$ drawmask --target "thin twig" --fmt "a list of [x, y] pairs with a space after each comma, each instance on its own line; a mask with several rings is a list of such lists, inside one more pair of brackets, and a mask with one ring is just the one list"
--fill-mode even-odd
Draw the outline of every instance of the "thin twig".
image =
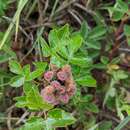
[[68, 130], [70, 129], [66, 126], [65, 129]]
[[[20, 64], [28, 55], [29, 57], [29, 55], [33, 50], [35, 46], [37, 43], [38, 42], [34, 42], [34, 43], [31, 48], [27, 53], [20, 61]], [[32, 41], [33, 43], [33, 40]]]
[[61, 6], [54, 12], [56, 13], [61, 12], [63, 10], [67, 8], [77, 1], [78, 0], [73, 0], [69, 2], [67, 1], [63, 2]]
[[79, 24], [81, 25], [82, 22], [81, 21], [77, 15], [75, 14], [73, 10], [68, 10], [68, 11]]
[[11, 125], [11, 116], [12, 110], [8, 113], [7, 126], [9, 130], [13, 130], [12, 126]]
[[27, 20], [34, 9], [37, 3], [37, 0], [35, 0], [31, 6], [31, 7], [27, 14], [25, 18], [25, 20]]
[[38, 0], [38, 6], [39, 16], [38, 23], [40, 23], [40, 25], [43, 21], [42, 6], [40, 0]]
[[25, 117], [29, 115], [29, 113], [30, 112], [26, 111], [25, 112], [16, 123], [15, 125], [17, 125], [21, 123], [22, 122], [24, 122]]
[[74, 7], [75, 6], [81, 9], [87, 13], [89, 13], [91, 15], [96, 15], [95, 12], [94, 12], [91, 10], [87, 8], [86, 8], [82, 5], [78, 3], [74, 3]]
[[40, 117], [44, 114], [44, 111], [40, 112], [39, 112], [37, 116]]
[[15, 104], [13, 104], [13, 105], [9, 107], [6, 111], [6, 113], [7, 113], [13, 109], [15, 108]]
[[[22, 25], [21, 27], [19, 23], [19, 28], [24, 35], [29, 39], [32, 39], [30, 37], [22, 27]], [[12, 22], [14, 21], [10, 18], [5, 16], [1, 17], [4, 18], [4, 19], [10, 21], [8, 22]], [[14, 24], [15, 26], [15, 23]]]
[[42, 27], [44, 26], [45, 27], [52, 27], [53, 23], [49, 22], [46, 22], [42, 24], [36, 24], [25, 28], [25, 30], [28, 30], [29, 29]]
[[55, 2], [53, 8], [51, 12], [51, 14], [49, 18], [49, 22], [50, 21], [55, 13], [56, 8], [59, 1], [60, 0], [55, 0]]
[[86, 4], [87, 7], [89, 7], [90, 3], [91, 5], [92, 0], [88, 0]]
[[44, 16], [46, 12], [49, 5], [49, 0], [46, 0], [43, 12], [43, 16]]
[[119, 51], [128, 52], [130, 52], [130, 49], [124, 48], [119, 48]]
[[[10, 117], [10, 120], [16, 121], [20, 119], [15, 117]], [[8, 120], [8, 117], [0, 117], [0, 120]]]

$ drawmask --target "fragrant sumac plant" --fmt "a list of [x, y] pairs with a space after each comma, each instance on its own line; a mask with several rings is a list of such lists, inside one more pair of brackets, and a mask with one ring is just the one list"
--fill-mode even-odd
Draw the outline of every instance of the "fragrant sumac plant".
[[[17, 61], [13, 60], [12, 59], [9, 63], [10, 67], [10, 71], [17, 75], [12, 78], [10, 82], [11, 86], [16, 88], [17, 87], [23, 86], [23, 95], [15, 98], [16, 102], [16, 106], [20, 108], [27, 108], [31, 112], [44, 112], [44, 115], [42, 119], [42, 117], [34, 116], [30, 116], [24, 126], [19, 129], [22, 130], [30, 130], [34, 129], [41, 130], [43, 129], [48, 130], [53, 130], [57, 128], [58, 127], [65, 127], [74, 123], [75, 122], [75, 118], [70, 114], [59, 108], [55, 108], [53, 107], [59, 104], [66, 104], [68, 103], [70, 98], [75, 94], [76, 90], [76, 84], [73, 78], [71, 70], [71, 66], [67, 65], [66, 65], [61, 68], [60, 68], [55, 65], [51, 64], [50, 66], [50, 70], [44, 71], [47, 67], [47, 63], [43, 62], [36, 62], [35, 65], [36, 69], [34, 71], [30, 72], [30, 65], [26, 65], [22, 67]], [[41, 92], [38, 91], [40, 90]]]
[[[84, 45], [83, 39], [81, 31], [77, 32], [70, 30], [68, 24], [67, 24], [60, 28], [55, 28], [51, 30], [48, 37], [48, 41], [45, 41], [42, 36], [38, 37], [36, 42], [41, 48], [41, 56], [49, 58], [50, 62], [38, 61], [40, 62], [34, 62], [32, 66], [28, 64], [23, 66], [16, 60], [10, 60], [9, 65], [10, 70], [14, 75], [9, 82], [12, 87], [18, 88], [23, 86], [23, 91], [20, 96], [15, 98], [16, 106], [20, 108], [27, 108], [31, 112], [43, 112], [42, 117], [36, 116], [30, 116], [24, 126], [19, 129], [25, 130], [29, 130], [36, 129], [40, 130], [42, 129], [49, 130], [53, 130], [59, 127], [65, 127], [74, 123], [76, 119], [69, 113], [65, 112], [67, 104], [77, 107], [77, 111], [80, 111], [82, 105], [88, 106], [87, 110], [96, 113], [98, 112], [98, 108], [93, 102], [91, 95], [89, 100], [83, 103], [78, 101], [80, 97], [76, 95], [80, 92], [80, 88], [76, 88], [79, 86], [96, 87], [96, 81], [91, 74], [92, 64], [92, 59], [88, 56], [86, 56], [86, 53], [82, 50]], [[84, 96], [84, 99], [89, 98], [89, 94], [88, 96]], [[57, 106], [59, 108], [53, 108]], [[82, 97], [82, 93], [80, 96]], [[86, 109], [82, 110], [85, 111]]]
[[[46, 41], [42, 35], [43, 30], [38, 34], [36, 39], [35, 44], [38, 49], [35, 50], [39, 56], [40, 61], [35, 62], [28, 64], [23, 65], [22, 60], [19, 62], [14, 58], [11, 60], [9, 60], [9, 67], [11, 74], [9, 84], [15, 89], [20, 89], [20, 96], [14, 98], [16, 107], [24, 109], [30, 113], [26, 119], [22, 127], [16, 129], [21, 130], [56, 130], [62, 127], [66, 129], [70, 128], [84, 128], [84, 130], [111, 130], [113, 125], [111, 120], [102, 120], [102, 113], [100, 110], [115, 111], [119, 119], [123, 120], [124, 125], [129, 121], [129, 117], [125, 119], [125, 114], [130, 115], [129, 98], [128, 87], [129, 79], [130, 75], [124, 70], [120, 66], [122, 62], [122, 56], [116, 57], [112, 59], [106, 56], [109, 50], [112, 46], [105, 46], [102, 53], [102, 46], [108, 42], [105, 35], [110, 34], [110, 29], [107, 28], [105, 24], [99, 25], [92, 28], [88, 23], [84, 22], [81, 26], [81, 30], [76, 31], [67, 24], [61, 27], [56, 27], [51, 30], [47, 36]], [[127, 35], [127, 38], [129, 38], [128, 26], [124, 26], [124, 30]], [[119, 130], [120, 125], [115, 130]], [[101, 120], [99, 123], [97, 123], [97, 120]], [[121, 4], [119, 0], [117, 4]], [[99, 102], [100, 99], [103, 102]]]
[[[16, 106], [20, 108], [27, 108], [29, 112], [35, 112], [42, 113], [41, 117], [37, 116], [29, 116], [24, 126], [19, 129], [22, 130], [30, 130], [34, 129], [43, 130], [41, 129], [49, 130], [53, 130], [59, 127], [65, 127], [74, 123], [75, 119], [71, 114], [64, 111], [69, 109], [67, 108], [68, 104], [71, 108], [75, 107], [77, 112], [75, 115], [79, 122], [81, 122], [85, 126], [84, 121], [86, 120], [85, 113], [87, 111], [93, 114], [100, 112], [97, 106], [93, 100], [93, 95], [89, 94], [86, 89], [91, 88], [96, 88], [97, 84], [96, 80], [93, 76], [91, 72], [94, 69], [93, 58], [90, 54], [92, 50], [97, 52], [100, 48], [99, 42], [102, 38], [97, 38], [105, 35], [106, 31], [103, 26], [97, 27], [90, 31], [90, 29], [87, 24], [88, 23], [83, 23], [80, 31], [76, 31], [70, 30], [69, 25], [67, 24], [60, 28], [55, 28], [51, 30], [48, 36], [48, 41], [45, 41], [41, 35], [37, 38], [36, 42], [41, 48], [39, 53], [41, 57], [45, 57], [49, 59], [49, 62], [40, 61], [38, 62], [34, 62], [32, 66], [28, 64], [23, 66], [16, 60], [10, 60], [9, 65], [10, 70], [14, 75], [9, 82], [12, 87], [18, 88], [23, 86], [23, 91], [20, 96], [15, 98]], [[97, 43], [94, 48], [94, 45], [90, 46], [91, 43], [92, 45], [95, 41]], [[86, 91], [83, 95], [82, 90]], [[97, 36], [97, 30], [99, 34]], [[87, 128], [92, 127], [88, 126]], [[86, 50], [83, 49], [86, 48]]]

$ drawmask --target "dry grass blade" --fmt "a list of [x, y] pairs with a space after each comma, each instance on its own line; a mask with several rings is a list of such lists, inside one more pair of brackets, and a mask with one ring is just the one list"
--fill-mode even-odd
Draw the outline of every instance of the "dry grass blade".
[[18, 8], [13, 18], [12, 23], [11, 22], [2, 40], [0, 44], [0, 50], [1, 50], [6, 41], [8, 37], [12, 31], [14, 26], [14, 23], [16, 23], [16, 39], [17, 37], [18, 30], [19, 20], [21, 12], [28, 1], [29, 0], [20, 0], [18, 6]]
[[63, 2], [62, 5], [58, 6], [60, 7], [54, 12], [56, 13], [60, 12], [65, 9], [72, 5], [73, 4], [77, 2], [77, 0], [75, 0], [69, 1], [67, 0]]
[[18, 125], [22, 122], [24, 122], [25, 117], [29, 115], [29, 112], [25, 111], [25, 112], [19, 119], [16, 123], [15, 125]]
[[77, 22], [81, 25], [82, 22], [81, 21], [79, 17], [75, 14], [73, 10], [68, 10], [68, 11]]

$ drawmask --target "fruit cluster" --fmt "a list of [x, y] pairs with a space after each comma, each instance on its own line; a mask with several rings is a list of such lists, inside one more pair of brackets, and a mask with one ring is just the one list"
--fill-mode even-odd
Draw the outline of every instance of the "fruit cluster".
[[64, 104], [68, 103], [70, 98], [75, 94], [76, 89], [76, 85], [73, 79], [72, 73], [71, 71], [71, 67], [68, 65], [66, 65], [59, 69], [59, 68], [54, 65], [51, 65], [51, 70], [44, 73], [44, 78], [48, 84], [44, 87], [45, 88], [41, 90], [41, 95], [45, 101], [54, 105], [61, 104], [59, 103], [64, 103]]

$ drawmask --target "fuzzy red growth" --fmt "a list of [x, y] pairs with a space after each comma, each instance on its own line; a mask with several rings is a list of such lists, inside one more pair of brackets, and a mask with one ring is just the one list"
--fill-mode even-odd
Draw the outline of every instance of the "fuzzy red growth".
[[72, 75], [71, 69], [72, 68], [68, 65], [65, 66], [61, 69], [66, 72], [67, 76], [67, 80], [65, 82], [66, 90], [67, 94], [71, 97], [75, 94], [76, 90], [76, 85]]
[[[41, 91], [41, 95], [45, 101], [54, 105], [61, 104], [59, 103], [64, 103], [64, 104], [68, 103], [70, 98], [75, 94], [76, 90], [76, 85], [73, 79], [72, 73], [71, 71], [71, 67], [69, 65], [65, 65], [63, 68], [59, 69], [55, 68], [57, 67], [55, 65], [52, 71], [50, 71], [46, 72], [44, 76], [46, 77], [45, 79], [47, 80], [50, 85], [46, 87]], [[52, 79], [55, 75], [57, 75], [56, 79], [53, 81], [51, 81]], [[60, 83], [61, 81], [62, 85]]]
[[69, 84], [68, 89], [67, 87], [67, 92], [70, 97], [72, 97], [76, 92], [76, 86], [74, 82], [73, 84]]
[[44, 75], [44, 79], [47, 81], [51, 81], [54, 75], [53, 71], [47, 71]]
[[61, 87], [61, 84], [57, 81], [55, 80], [50, 83], [52, 87], [53, 86], [56, 88]]
[[42, 88], [41, 95], [42, 95], [46, 94], [44, 93], [50, 94], [54, 92], [54, 87], [49, 85], [50, 86], [48, 86], [43, 89]]
[[56, 73], [59, 69], [56, 65], [52, 64], [50, 64], [50, 67], [53, 72]]
[[65, 93], [65, 87], [64, 86], [60, 86], [62, 85], [57, 81], [56, 80], [51, 82], [51, 86], [52, 86], [56, 89], [54, 90], [62, 94]]
[[61, 86], [60, 90], [59, 88], [60, 94], [64, 94], [66, 92], [65, 87], [66, 86]]
[[54, 92], [54, 87], [52, 86], [49, 86], [45, 87], [43, 90], [42, 88], [41, 95], [43, 97], [43, 101], [44, 100], [49, 103], [55, 105], [59, 104], [59, 103], [56, 99], [55, 95], [53, 94]]
[[69, 65], [65, 65], [62, 69], [62, 71], [66, 73], [67, 77], [68, 78], [72, 78], [71, 67]]
[[65, 81], [67, 79], [67, 75], [66, 72], [62, 71], [59, 71], [57, 74], [57, 78], [61, 81]]
[[63, 94], [62, 96], [61, 94], [59, 98], [62, 103], [67, 104], [69, 101], [69, 96], [67, 94]]

